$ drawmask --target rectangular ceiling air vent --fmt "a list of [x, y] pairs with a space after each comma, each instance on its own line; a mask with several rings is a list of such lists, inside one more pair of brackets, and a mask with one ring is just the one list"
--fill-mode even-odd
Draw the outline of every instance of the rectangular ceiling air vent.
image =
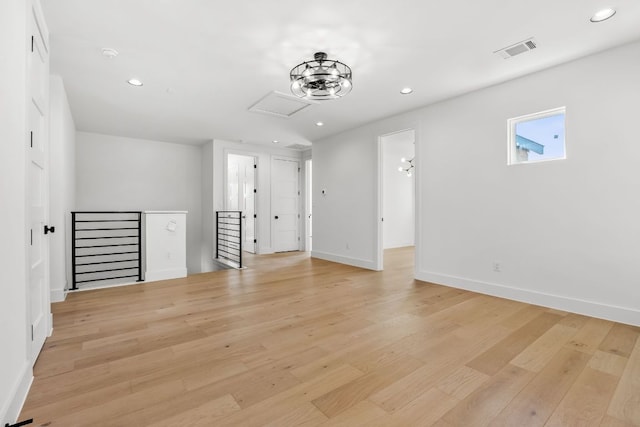
[[249, 111], [277, 116], [279, 117], [288, 118], [312, 104], [310, 101], [286, 94], [275, 91], [273, 91], [264, 96], [250, 107], [249, 106]]
[[525, 40], [496, 51], [493, 53], [499, 54], [502, 58], [507, 59], [532, 50], [537, 48], [537, 44], [533, 37]]

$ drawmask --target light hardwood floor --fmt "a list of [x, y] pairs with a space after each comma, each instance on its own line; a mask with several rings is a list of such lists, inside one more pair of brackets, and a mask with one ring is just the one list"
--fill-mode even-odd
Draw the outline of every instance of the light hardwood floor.
[[386, 271], [374, 272], [313, 259], [303, 252], [247, 258], [250, 269], [221, 271], [182, 279], [70, 294], [65, 302], [54, 304], [54, 329], [35, 367], [35, 379], [21, 416], [35, 419], [35, 426], [385, 426], [611, 426], [640, 425], [640, 328], [477, 294], [413, 280], [411, 247], [386, 252]]

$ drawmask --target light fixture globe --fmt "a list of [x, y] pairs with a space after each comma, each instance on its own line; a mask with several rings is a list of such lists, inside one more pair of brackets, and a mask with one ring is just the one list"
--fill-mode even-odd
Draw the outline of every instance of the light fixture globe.
[[314, 60], [304, 62], [294, 67], [290, 72], [291, 90], [293, 94], [301, 98], [317, 100], [337, 99], [349, 93], [352, 88], [352, 72], [350, 67], [339, 61], [331, 59], [327, 59], [327, 54], [323, 52], [318, 52], [314, 54]]

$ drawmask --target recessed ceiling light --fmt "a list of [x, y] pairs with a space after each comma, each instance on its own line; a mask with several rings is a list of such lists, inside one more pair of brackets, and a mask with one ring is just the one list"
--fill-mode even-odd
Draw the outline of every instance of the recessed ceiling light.
[[616, 10], [615, 10], [611, 8], [608, 8], [597, 11], [590, 19], [590, 21], [595, 23], [604, 21], [610, 18], [616, 14]]
[[273, 144], [277, 144], [280, 142], [277, 140], [273, 140], [272, 142]]
[[143, 83], [138, 79], [133, 78], [133, 79], [128, 80], [128, 82], [130, 85], [137, 86], [143, 86]]
[[319, 121], [317, 123], [316, 121], [316, 126], [323, 126], [324, 124], [323, 122]]
[[112, 59], [118, 56], [118, 51], [114, 49], [110, 48], [103, 48], [102, 51], [102, 55], [108, 58], [108, 59]]
[[407, 87], [403, 88], [400, 92], [402, 94], [409, 94], [413, 92], [413, 89], [409, 87]]

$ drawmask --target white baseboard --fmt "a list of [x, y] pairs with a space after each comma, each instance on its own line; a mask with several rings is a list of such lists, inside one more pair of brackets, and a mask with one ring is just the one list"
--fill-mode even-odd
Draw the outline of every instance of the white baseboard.
[[66, 298], [67, 293], [66, 290], [51, 290], [51, 302], [54, 303], [59, 302], [63, 302]]
[[353, 266], [372, 270], [376, 270], [376, 266], [374, 261], [355, 258], [338, 255], [322, 252], [311, 250], [311, 257]]
[[413, 247], [415, 246], [414, 242], [410, 241], [406, 242], [398, 243], [391, 244], [387, 246], [385, 245], [384, 249], [392, 249], [406, 247]]
[[590, 316], [636, 326], [640, 326], [640, 311], [634, 309], [604, 304], [597, 302], [544, 293], [492, 283], [477, 281], [453, 276], [423, 271], [419, 271], [416, 275], [417, 280], [458, 288], [508, 299]]
[[272, 247], [258, 247], [257, 250], [256, 254], [263, 255], [276, 253], [275, 252]]
[[49, 329], [47, 337], [48, 337], [52, 336], [53, 330], [53, 316], [52, 312], [49, 312], [47, 316], [48, 318], [48, 323]]
[[156, 281], [187, 277], [187, 268], [179, 268], [177, 269], [169, 269], [161, 270], [145, 271], [144, 280], [146, 282]]
[[1, 425], [5, 425], [7, 423], [12, 424], [16, 422], [26, 399], [33, 380], [33, 374], [32, 369], [29, 363], [26, 360], [21, 371], [21, 373], [16, 382], [11, 389], [9, 395], [9, 400], [5, 402], [0, 410], [0, 419]]

